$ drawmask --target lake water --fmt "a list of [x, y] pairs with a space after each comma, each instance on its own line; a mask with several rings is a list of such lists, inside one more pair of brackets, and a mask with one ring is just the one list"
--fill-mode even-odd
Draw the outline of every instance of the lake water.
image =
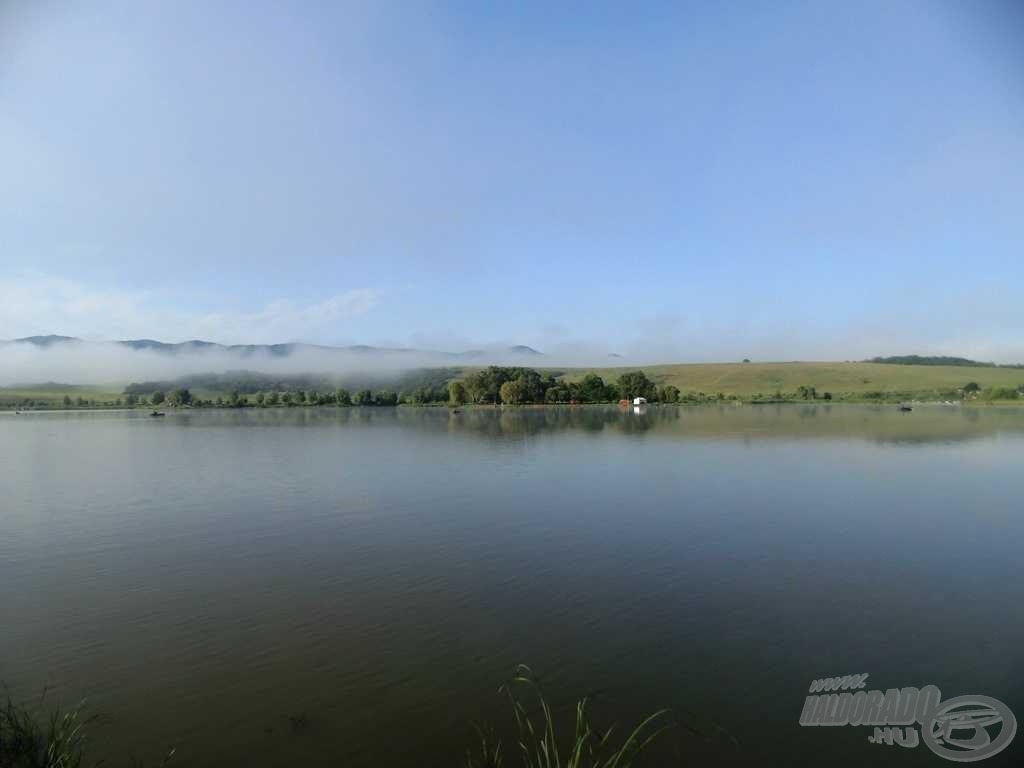
[[[969, 693], [996, 697], [1024, 719], [1024, 409], [920, 407], [913, 410], [849, 406], [650, 407], [642, 414], [601, 407], [496, 410], [320, 409], [170, 412], [164, 420], [128, 412], [0, 414], [0, 676], [16, 699], [49, 687], [48, 698], [103, 713], [93, 728], [95, 754], [122, 765], [135, 756], [152, 765], [174, 744], [176, 766], [456, 766], [475, 741], [472, 722], [510, 723], [509, 703], [496, 691], [518, 661], [532, 665], [558, 708], [590, 693], [598, 719], [628, 725], [660, 706], [692, 711], [726, 729], [735, 740], [669, 736], [658, 764], [675, 765], [677, 752], [702, 765], [944, 765], [929, 749], [868, 744], [869, 727], [806, 728], [797, 723], [811, 679], [867, 672], [869, 689], [937, 684], [945, 698]], [[1024, 760], [1024, 735], [983, 765], [1011, 765]]]

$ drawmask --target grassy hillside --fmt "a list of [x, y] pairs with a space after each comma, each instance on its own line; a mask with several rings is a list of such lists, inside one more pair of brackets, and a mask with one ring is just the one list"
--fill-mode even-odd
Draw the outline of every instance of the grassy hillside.
[[[672, 384], [684, 392], [724, 393], [748, 398], [758, 394], [768, 396], [776, 392], [794, 392], [799, 386], [813, 386], [819, 394], [829, 392], [838, 397], [844, 395], [857, 397], [872, 393], [916, 394], [922, 397], [935, 397], [974, 381], [982, 387], [1015, 387], [1024, 384], [1024, 370], [1008, 368], [920, 365], [899, 365], [855, 362], [847, 363], [792, 362], [788, 363], [740, 363], [678, 364], [641, 367], [659, 385]], [[579, 380], [587, 373], [595, 372], [607, 381], [614, 381], [626, 367], [591, 369], [575, 369], [566, 372], [566, 379]]]

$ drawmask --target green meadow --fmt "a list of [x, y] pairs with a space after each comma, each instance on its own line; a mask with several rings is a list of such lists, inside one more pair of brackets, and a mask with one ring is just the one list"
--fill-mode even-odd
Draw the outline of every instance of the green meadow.
[[[819, 396], [828, 391], [837, 399], [868, 399], [867, 396], [882, 393], [888, 398], [894, 396], [922, 399], [949, 399], [958, 390], [973, 381], [983, 388], [1016, 388], [1024, 384], [1024, 369], [971, 366], [904, 365], [856, 362], [788, 362], [784, 363], [720, 363], [643, 366], [642, 370], [659, 385], [674, 385], [684, 393], [696, 392], [731, 395], [746, 399], [792, 393], [802, 386], [815, 388]], [[591, 369], [575, 369], [565, 372], [565, 379], [577, 381], [588, 373], [596, 373], [606, 380], [615, 380], [624, 367]]]
[[123, 387], [116, 385], [88, 385], [80, 386], [57, 384], [26, 387], [14, 387], [0, 388], [0, 408], [35, 407], [51, 408], [64, 406], [64, 396], [70, 398], [73, 406], [78, 406], [79, 398], [87, 403], [86, 407], [103, 407], [114, 406], [118, 400], [123, 398]]

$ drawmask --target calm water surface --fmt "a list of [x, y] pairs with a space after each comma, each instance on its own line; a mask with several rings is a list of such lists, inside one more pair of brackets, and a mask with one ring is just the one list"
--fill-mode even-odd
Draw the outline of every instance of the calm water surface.
[[[801, 728], [796, 721], [813, 678], [868, 671], [870, 688], [938, 685], [945, 698], [971, 693], [995, 696], [1024, 718], [1024, 409], [916, 408], [751, 406], [720, 408], [651, 408], [641, 415], [603, 407], [468, 411], [456, 415], [444, 409], [328, 409], [174, 413], [157, 420], [140, 413], [0, 414], [0, 676], [16, 699], [50, 688], [49, 696], [105, 715], [94, 728], [96, 754], [121, 765], [134, 756], [152, 762], [175, 744], [179, 766], [454, 766], [474, 740], [471, 722], [508, 723], [509, 709], [497, 690], [517, 661], [532, 665], [559, 706], [589, 692], [600, 719], [625, 723], [662, 706], [695, 711], [726, 728], [738, 742], [672, 737], [657, 764], [678, 765], [677, 751], [700, 765], [943, 765], [929, 750], [868, 745], [869, 728]], [[985, 767], [1024, 762], [1024, 735], [1013, 744]]]

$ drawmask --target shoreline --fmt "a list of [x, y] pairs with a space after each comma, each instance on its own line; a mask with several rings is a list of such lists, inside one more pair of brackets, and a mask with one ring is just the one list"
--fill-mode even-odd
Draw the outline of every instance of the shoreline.
[[882, 407], [897, 407], [905, 404], [913, 407], [974, 408], [1001, 407], [1024, 407], [1024, 399], [1008, 400], [988, 400], [946, 401], [936, 400], [844, 398], [806, 400], [800, 399], [746, 399], [737, 397], [723, 400], [711, 399], [673, 403], [651, 402], [640, 406], [624, 405], [614, 402], [568, 403], [472, 404], [454, 405], [442, 403], [400, 403], [393, 405], [347, 405], [325, 404], [259, 405], [251, 403], [240, 405], [170, 405], [146, 406], [104, 405], [67, 407], [63, 406], [16, 406], [0, 405], [0, 413], [68, 413], [91, 412], [150, 412], [157, 411], [162, 413], [253, 410], [262, 411], [324, 409], [337, 410], [368, 409], [444, 409], [452, 412], [467, 411], [488, 411], [508, 409], [530, 409], [616, 407], [629, 412], [636, 408], [668, 408], [722, 406], [729, 405], [734, 407], [778, 405], [815, 406], [872, 405]]

